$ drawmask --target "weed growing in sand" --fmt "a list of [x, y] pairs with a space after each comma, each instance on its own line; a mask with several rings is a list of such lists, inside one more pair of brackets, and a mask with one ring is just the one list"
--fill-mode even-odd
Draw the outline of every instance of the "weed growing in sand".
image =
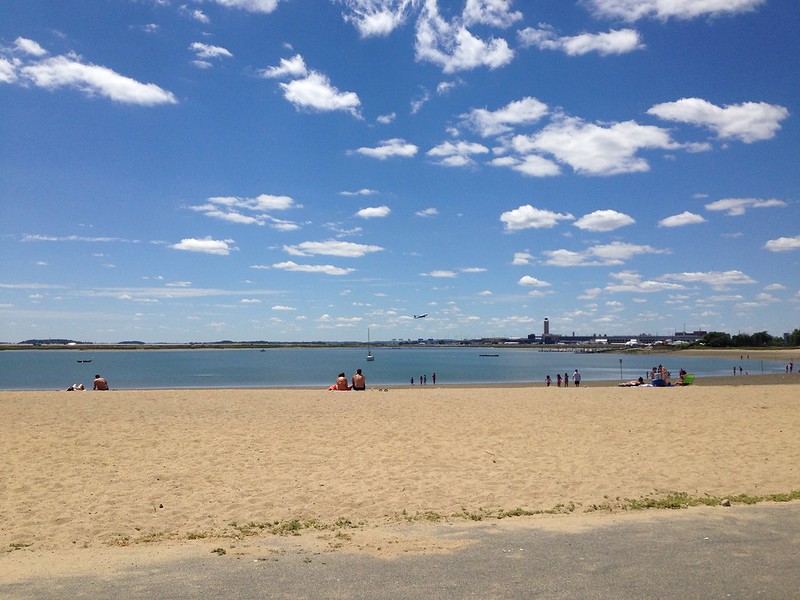
[[787, 493], [780, 493], [764, 495], [756, 495], [740, 494], [721, 497], [708, 495], [700, 496], [692, 496], [684, 492], [673, 492], [660, 496], [646, 496], [636, 499], [625, 498], [598, 504], [592, 504], [585, 512], [606, 511], [611, 512], [618, 510], [678, 509], [700, 506], [717, 506], [725, 503], [751, 505], [763, 502], [786, 502], [800, 499], [800, 490]]
[[32, 544], [28, 543], [11, 543], [6, 551], [7, 552], [11, 552], [24, 549], [32, 546]]
[[308, 529], [315, 529], [319, 530], [339, 528], [341, 523], [346, 523], [348, 527], [354, 527], [350, 521], [340, 517], [336, 525], [326, 525], [315, 519], [310, 519], [302, 521], [298, 519], [292, 519], [284, 521], [262, 522], [252, 522], [245, 524], [239, 524], [235, 521], [228, 524], [233, 529], [241, 536], [250, 536], [255, 535], [263, 531], [275, 535], [300, 535], [301, 531]]

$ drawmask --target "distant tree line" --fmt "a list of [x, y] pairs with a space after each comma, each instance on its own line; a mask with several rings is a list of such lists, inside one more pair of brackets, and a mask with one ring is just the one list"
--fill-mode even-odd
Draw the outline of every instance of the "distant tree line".
[[751, 334], [739, 333], [732, 336], [724, 332], [709, 332], [696, 344], [711, 347], [747, 347], [756, 348], [773, 347], [800, 346], [800, 327], [791, 332], [786, 340], [784, 337], [775, 337], [764, 331]]

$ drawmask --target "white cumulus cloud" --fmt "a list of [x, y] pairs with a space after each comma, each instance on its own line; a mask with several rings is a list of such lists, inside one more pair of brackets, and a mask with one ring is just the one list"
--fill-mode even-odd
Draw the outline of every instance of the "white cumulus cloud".
[[520, 278], [518, 282], [519, 285], [529, 287], [548, 287], [552, 285], [545, 281], [539, 279], [529, 275], [527, 275]]
[[589, 123], [575, 117], [565, 117], [556, 120], [535, 134], [514, 136], [511, 149], [522, 155], [545, 153], [552, 155], [555, 159], [572, 167], [577, 173], [592, 175], [608, 175], [649, 171], [647, 160], [637, 155], [640, 151], [650, 149], [673, 149], [679, 147], [671, 138], [669, 132], [658, 127], [641, 125], [632, 121], [614, 123], [607, 126]]
[[487, 42], [473, 34], [468, 29], [461, 15], [448, 23], [439, 13], [437, 3], [433, 0], [426, 0], [417, 23], [416, 40], [415, 47], [417, 60], [433, 63], [441, 67], [445, 73], [450, 73], [484, 67], [494, 69], [507, 65], [515, 56], [505, 39], [492, 37]]
[[372, 207], [368, 207], [361, 209], [357, 211], [356, 216], [363, 218], [380, 218], [387, 217], [391, 213], [391, 209], [387, 206], [383, 205], [383, 206]]
[[658, 222], [658, 227], [679, 227], [689, 225], [702, 223], [706, 221], [702, 216], [688, 211], [679, 214], [670, 216], [663, 219]]
[[332, 85], [328, 77], [320, 72], [312, 71], [305, 78], [293, 80], [287, 83], [280, 83], [285, 98], [298, 109], [307, 109], [319, 112], [343, 111], [347, 112], [360, 119], [359, 108], [361, 104], [359, 97], [355, 92], [342, 92]]
[[612, 210], [599, 210], [583, 216], [574, 223], [574, 226], [584, 230], [596, 232], [607, 232], [615, 230], [625, 226], [635, 224], [635, 220], [628, 215]]
[[770, 240], [765, 243], [764, 248], [773, 252], [786, 252], [796, 250], [800, 250], [800, 235], [792, 237], [781, 237], [776, 239]]
[[536, 229], [551, 228], [557, 225], [559, 221], [566, 220], [574, 220], [574, 216], [568, 213], [558, 213], [551, 211], [536, 208], [530, 205], [522, 205], [516, 209], [502, 213], [500, 219], [505, 225], [507, 231], [517, 231], [527, 229]]
[[373, 148], [367, 147], [361, 147], [354, 151], [356, 153], [381, 160], [385, 160], [392, 157], [400, 157], [407, 158], [415, 156], [419, 148], [415, 145], [407, 142], [401, 138], [393, 138], [381, 141], [378, 146]]
[[203, 238], [186, 238], [171, 246], [173, 249], [194, 252], [227, 256], [234, 248], [230, 245], [234, 240], [216, 240], [209, 237]]
[[708, 127], [721, 139], [736, 139], [746, 143], [771, 139], [781, 127], [780, 123], [789, 116], [789, 112], [785, 107], [761, 102], [750, 102], [720, 107], [700, 98], [684, 98], [677, 101], [658, 104], [649, 109], [647, 113], [666, 120]]
[[266, 78], [281, 78], [285, 77], [296, 78], [301, 78], [307, 76], [308, 69], [302, 56], [298, 54], [289, 59], [281, 59], [278, 66], [271, 66], [258, 72], [259, 75]]

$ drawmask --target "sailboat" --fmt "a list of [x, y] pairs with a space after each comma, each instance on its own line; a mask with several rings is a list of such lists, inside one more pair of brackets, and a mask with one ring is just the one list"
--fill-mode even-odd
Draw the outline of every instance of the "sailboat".
[[374, 361], [375, 358], [373, 354], [372, 356], [370, 342], [369, 328], [368, 330], [368, 353], [366, 357], [367, 362], [368, 361]]

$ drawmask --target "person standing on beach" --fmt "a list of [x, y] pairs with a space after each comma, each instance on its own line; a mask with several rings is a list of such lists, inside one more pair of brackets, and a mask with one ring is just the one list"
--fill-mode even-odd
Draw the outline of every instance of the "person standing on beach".
[[568, 372], [565, 372], [564, 377], [564, 387], [569, 387], [569, 376]]
[[576, 368], [573, 374], [573, 376], [574, 385], [579, 388], [581, 381], [581, 375], [580, 373]]
[[551, 378], [549, 374], [548, 374], [545, 379], [546, 387], [550, 387], [551, 383]]
[[432, 374], [432, 382], [434, 386], [436, 383], [436, 374], [434, 371]]
[[558, 373], [557, 376], [557, 387], [561, 387], [562, 381], [562, 377], [560, 373]]
[[102, 377], [98, 374], [96, 374], [93, 384], [93, 390], [110, 390], [109, 385], [106, 379]]

